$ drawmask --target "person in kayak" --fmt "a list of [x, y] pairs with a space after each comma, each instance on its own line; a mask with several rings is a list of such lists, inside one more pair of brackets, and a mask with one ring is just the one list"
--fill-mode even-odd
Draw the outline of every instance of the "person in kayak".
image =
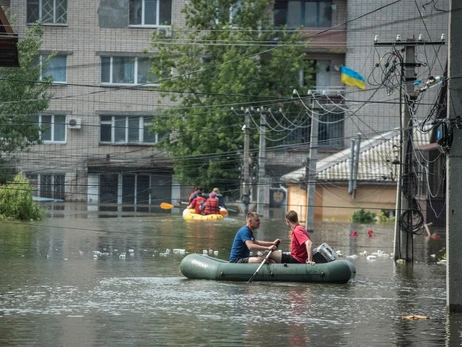
[[292, 231], [291, 238], [290, 255], [283, 253], [281, 263], [305, 263], [313, 265], [316, 263], [312, 259], [313, 251], [312, 247], [312, 243], [308, 234], [305, 228], [298, 223], [298, 216], [296, 211], [291, 210], [286, 213], [285, 219], [288, 226]]
[[273, 251], [268, 260], [268, 263], [281, 263], [282, 252], [276, 250], [281, 240], [277, 238], [274, 242], [256, 240], [254, 236], [254, 231], [258, 229], [260, 225], [260, 216], [255, 212], [249, 212], [246, 217], [246, 225], [239, 229], [235, 236], [232, 247], [229, 262], [232, 263], [261, 263], [265, 257], [265, 253], [261, 256], [250, 256], [250, 251], [254, 252], [263, 251]]

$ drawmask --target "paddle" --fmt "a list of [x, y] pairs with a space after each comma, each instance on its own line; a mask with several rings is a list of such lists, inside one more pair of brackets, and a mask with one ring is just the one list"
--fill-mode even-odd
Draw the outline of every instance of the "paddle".
[[256, 271], [248, 281], [247, 283], [252, 283], [254, 279], [263, 265], [264, 265], [270, 256], [273, 250], [270, 250], [260, 265], [257, 269]]
[[170, 209], [174, 208], [174, 205], [164, 202], [163, 201], [160, 205], [160, 208], [165, 209]]
[[228, 215], [228, 211], [226, 210], [220, 210], [220, 214], [223, 216], [227, 216]]

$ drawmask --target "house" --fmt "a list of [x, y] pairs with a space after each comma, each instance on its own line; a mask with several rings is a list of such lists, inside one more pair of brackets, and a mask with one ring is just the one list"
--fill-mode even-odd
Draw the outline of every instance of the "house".
[[[316, 187], [314, 213], [316, 220], [349, 221], [354, 212], [362, 208], [378, 215], [383, 211], [388, 216], [392, 215], [396, 207], [397, 187], [399, 175], [399, 147], [400, 137], [399, 130], [394, 130], [368, 138], [361, 137], [359, 151], [359, 161], [352, 153], [351, 149], [346, 149], [316, 162]], [[288, 185], [287, 202], [287, 209], [292, 209], [298, 212], [301, 220], [305, 220], [307, 211], [306, 168], [302, 167], [297, 170], [282, 176], [281, 180]], [[425, 154], [418, 148], [429, 143], [430, 133], [414, 131], [415, 160], [424, 161]], [[356, 171], [358, 175], [351, 174]]]

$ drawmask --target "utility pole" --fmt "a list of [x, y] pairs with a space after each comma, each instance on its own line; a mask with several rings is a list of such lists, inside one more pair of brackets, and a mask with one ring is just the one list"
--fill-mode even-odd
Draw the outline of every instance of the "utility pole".
[[[415, 68], [422, 65], [415, 62], [415, 47], [419, 45], [441, 45], [445, 42], [431, 42], [425, 41], [420, 38], [418, 40], [410, 39], [402, 42], [398, 34], [394, 42], [378, 42], [378, 36], [374, 41], [374, 46], [385, 46], [394, 47], [397, 57], [404, 51], [404, 59], [400, 60], [398, 64], [401, 70], [400, 97], [400, 115], [401, 121], [400, 142], [401, 146], [400, 155], [400, 165], [397, 190], [395, 227], [394, 244], [394, 254], [395, 260], [400, 259], [404, 259], [409, 262], [413, 260], [413, 237], [414, 233], [413, 216], [413, 206], [416, 202], [413, 186], [415, 177], [415, 173], [413, 169], [413, 121], [411, 115], [411, 110], [417, 96], [413, 83], [416, 79]], [[400, 52], [396, 50], [396, 46], [405, 46]], [[405, 83], [406, 93], [404, 97], [403, 87]]]
[[248, 211], [248, 207], [250, 203], [250, 180], [249, 171], [250, 137], [250, 110], [246, 108], [245, 113], [245, 120], [243, 129], [244, 133], [244, 145], [243, 166], [244, 184], [243, 188], [243, 192], [241, 200], [245, 207], [245, 215]]
[[[398, 234], [398, 242], [395, 246], [395, 259], [399, 258], [404, 259], [409, 262], [413, 260], [413, 233], [409, 232], [413, 229], [413, 221], [411, 212], [404, 214], [403, 212], [411, 210], [411, 199], [413, 198], [411, 190], [413, 171], [412, 167], [413, 157], [413, 121], [410, 114], [410, 103], [415, 101], [416, 97], [413, 83], [416, 79], [415, 66], [415, 46], [411, 45], [405, 45], [405, 58], [401, 65], [401, 86], [405, 82], [406, 90], [406, 95], [408, 95], [410, 100], [404, 97], [405, 102], [402, 106], [402, 125], [401, 129], [402, 135], [401, 149], [403, 162], [401, 162], [402, 168], [402, 174], [401, 178], [398, 182], [401, 188], [400, 201], [401, 209], [395, 220], [395, 235]], [[405, 222], [408, 227], [408, 231], [403, 232], [399, 225], [406, 218]], [[400, 99], [403, 100], [403, 93], [400, 93]], [[407, 187], [407, 189], [402, 188]]]
[[268, 191], [266, 183], [266, 174], [265, 170], [266, 154], [266, 112], [263, 108], [256, 110], [260, 112], [260, 136], [259, 140], [258, 177], [257, 203], [257, 212], [260, 216], [264, 214], [265, 197], [265, 191]]
[[306, 167], [307, 192], [306, 213], [306, 229], [309, 233], [314, 231], [314, 215], [315, 203], [316, 185], [317, 163], [318, 132], [318, 120], [319, 116], [317, 112], [314, 108], [314, 101], [313, 99], [311, 110], [312, 115], [311, 120], [310, 144], [310, 148], [308, 160]]
[[[462, 272], [462, 256], [460, 256], [460, 251], [462, 244], [462, 235], [461, 231], [462, 219], [462, 186], [460, 183], [460, 178], [462, 174], [462, 130], [453, 127], [453, 141], [447, 157], [447, 183], [446, 206], [447, 212], [446, 247], [447, 266], [446, 270], [447, 292], [447, 306], [450, 313], [462, 312], [462, 278], [460, 275]], [[462, 87], [462, 81], [459, 77], [462, 73], [462, 63], [461, 58], [462, 42], [459, 37], [460, 31], [460, 24], [462, 21], [462, 0], [451, 0], [449, 14], [449, 38], [448, 61], [448, 104], [447, 111], [448, 124], [462, 114], [462, 102], [460, 96], [460, 91]]]

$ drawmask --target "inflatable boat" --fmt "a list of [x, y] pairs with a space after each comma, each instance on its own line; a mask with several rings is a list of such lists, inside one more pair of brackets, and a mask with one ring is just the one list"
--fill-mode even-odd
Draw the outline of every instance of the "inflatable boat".
[[[206, 215], [196, 214], [194, 209], [185, 209], [183, 212], [183, 218], [186, 220], [193, 220], [208, 221], [212, 221], [223, 220], [224, 216], [221, 214], [212, 214]], [[226, 213], [227, 215], [227, 211], [225, 209]]]
[[[318, 283], [337, 283], [341, 284], [346, 283], [353, 279], [356, 273], [355, 267], [351, 262], [344, 260], [336, 260], [330, 262], [313, 265], [305, 264], [264, 264], [259, 271], [253, 281], [274, 281], [295, 282]], [[190, 279], [201, 279], [225, 281], [248, 281], [256, 271], [260, 264], [240, 264], [230, 263], [224, 260], [200, 254], [191, 254], [184, 257], [180, 264], [180, 270], [184, 276]]]

